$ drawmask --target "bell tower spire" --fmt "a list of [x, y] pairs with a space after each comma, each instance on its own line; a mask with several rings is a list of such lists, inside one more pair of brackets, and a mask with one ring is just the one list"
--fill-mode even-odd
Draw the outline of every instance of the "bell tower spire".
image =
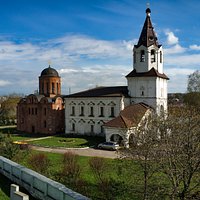
[[132, 102], [135, 103], [143, 102], [151, 106], [159, 113], [161, 109], [167, 111], [167, 82], [168, 78], [163, 72], [163, 52], [162, 45], [159, 44], [153, 25], [151, 21], [151, 10], [148, 5], [146, 12], [146, 16], [145, 20], [138, 42], [133, 49], [133, 70], [126, 77], [128, 82], [128, 86], [129, 94], [132, 98]]
[[154, 68], [160, 73], [163, 73], [163, 54], [162, 45], [159, 44], [158, 39], [154, 30], [153, 24], [152, 24], [150, 15], [152, 10], [148, 7], [146, 10], [146, 18], [140, 35], [139, 38], [137, 45], [134, 45], [133, 53], [134, 57], [134, 61], [133, 66], [134, 64], [134, 69], [138, 72], [146, 72]]

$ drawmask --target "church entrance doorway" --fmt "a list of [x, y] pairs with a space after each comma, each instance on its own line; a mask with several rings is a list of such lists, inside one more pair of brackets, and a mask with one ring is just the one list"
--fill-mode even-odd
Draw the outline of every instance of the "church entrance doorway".
[[113, 134], [110, 139], [110, 141], [115, 142], [116, 142], [121, 146], [123, 143], [123, 138], [118, 134]]

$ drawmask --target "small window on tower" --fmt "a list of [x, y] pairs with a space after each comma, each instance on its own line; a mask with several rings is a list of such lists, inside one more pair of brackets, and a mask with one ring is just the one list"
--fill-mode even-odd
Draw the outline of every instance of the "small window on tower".
[[56, 84], [52, 83], [52, 92], [54, 95], [55, 91], [55, 85]]
[[46, 91], [48, 95], [49, 93], [49, 83], [46, 83]]
[[140, 60], [141, 62], [145, 62], [145, 51], [143, 50], [141, 50]]
[[162, 63], [162, 51], [160, 51], [160, 63]]
[[151, 63], [155, 62], [156, 58], [155, 60], [155, 50], [151, 50]]
[[44, 92], [44, 83], [42, 83], [42, 95]]

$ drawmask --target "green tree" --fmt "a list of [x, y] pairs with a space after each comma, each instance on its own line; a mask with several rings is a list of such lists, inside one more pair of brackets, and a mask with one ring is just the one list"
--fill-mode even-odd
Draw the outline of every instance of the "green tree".
[[187, 92], [188, 92], [184, 97], [184, 103], [188, 104], [186, 105], [194, 106], [198, 108], [200, 108], [200, 70], [196, 70], [196, 71], [189, 75], [188, 77], [188, 81]]
[[196, 70], [196, 71], [189, 75], [188, 78], [188, 82], [187, 91], [190, 92], [200, 92], [200, 70]]
[[19, 153], [20, 149], [18, 145], [13, 143], [12, 139], [7, 135], [0, 133], [0, 155], [1, 155], [9, 159], [12, 159]]
[[4, 123], [7, 122], [7, 124], [12, 123], [13, 123], [13, 122], [16, 118], [16, 113], [17, 103], [19, 102], [20, 98], [21, 97], [15, 96], [9, 96], [8, 98], [1, 103], [0, 112], [0, 119], [5, 121], [4, 122]]

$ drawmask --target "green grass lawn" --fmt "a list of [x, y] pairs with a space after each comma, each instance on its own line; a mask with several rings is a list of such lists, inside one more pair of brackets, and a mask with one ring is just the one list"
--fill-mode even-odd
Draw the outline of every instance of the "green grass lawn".
[[31, 141], [28, 143], [41, 146], [52, 147], [58, 147], [75, 148], [80, 148], [87, 147], [96, 146], [100, 143], [104, 141], [105, 139], [101, 137], [91, 137], [87, 136], [81, 137], [75, 137], [72, 135], [68, 136], [64, 136], [56, 135], [58, 136], [53, 136], [50, 138], [48, 138], [40, 140]]
[[[67, 135], [64, 134], [56, 135], [49, 137], [49, 135], [42, 134], [24, 133], [18, 132], [16, 129], [16, 127], [6, 127], [4, 128], [0, 128], [0, 132], [1, 132], [10, 136], [11, 137], [13, 141], [23, 141], [27, 140], [36, 139], [38, 138], [38, 140], [30, 141], [27, 142], [34, 145], [36, 145], [48, 147], [58, 147], [75, 148], [79, 148], [96, 146], [100, 143], [106, 140], [102, 137], [87, 136], [83, 136]], [[46, 139], [42, 139], [46, 137], [48, 137]], [[39, 138], [44, 137], [41, 139]]]
[[[142, 184], [142, 171], [140, 166], [137, 161], [124, 160], [112, 159], [104, 159], [105, 163], [104, 176], [111, 179], [114, 183], [112, 187], [113, 191], [113, 199], [118, 200], [137, 200], [142, 199], [142, 191], [143, 193]], [[77, 156], [79, 165], [81, 166], [81, 177], [84, 182], [87, 186], [85, 190], [80, 190], [80, 188], [75, 188], [68, 186], [69, 188], [74, 190], [84, 195], [89, 197], [94, 200], [99, 199], [98, 196], [102, 194], [98, 190], [97, 184], [97, 180], [93, 174], [89, 166], [89, 160], [92, 158], [88, 157]], [[44, 154], [46, 154], [50, 160], [50, 165], [49, 170], [48, 177], [55, 180], [59, 182], [56, 177], [56, 174], [61, 171], [62, 167], [62, 163], [63, 155], [54, 153], [49, 153], [45, 152]], [[1, 175], [0, 176], [0, 200], [8, 200], [9, 193], [10, 181]], [[37, 151], [31, 151], [29, 155], [26, 151], [25, 153], [18, 158], [18, 163], [19, 163], [27, 167], [31, 168], [30, 164], [27, 162], [32, 154], [42, 153]], [[166, 179], [163, 179], [163, 175], [156, 175], [152, 184], [153, 187], [160, 184], [165, 184]], [[156, 198], [157, 200], [166, 199], [165, 197], [161, 196]]]
[[[113, 193], [113, 199], [118, 200], [137, 200], [142, 199], [143, 191], [143, 175], [141, 167], [138, 161], [129, 160], [109, 159], [104, 159], [105, 163], [105, 167], [103, 173], [105, 177], [111, 179], [113, 183], [112, 187]], [[94, 200], [100, 195], [97, 184], [97, 180], [89, 167], [89, 163], [90, 157], [77, 156], [79, 165], [81, 166], [81, 178], [87, 186], [85, 190], [81, 190], [80, 188], [74, 188], [70, 186], [66, 185], [68, 187], [84, 195], [89, 197]], [[54, 153], [42, 152], [47, 155], [50, 160], [50, 166], [48, 170], [48, 177], [54, 180], [62, 183], [57, 176], [62, 169], [63, 164], [62, 163], [63, 155]], [[151, 185], [151, 189], [156, 191], [160, 185], [167, 188], [168, 184], [163, 174], [157, 174], [152, 178]], [[20, 162], [21, 164], [31, 168], [30, 163], [29, 165], [28, 160], [31, 155], [25, 155], [27, 156], [22, 156]], [[166, 199], [165, 194], [161, 192], [157, 198], [157, 200]], [[40, 153], [37, 151], [31, 151], [31, 154], [35, 154]]]

